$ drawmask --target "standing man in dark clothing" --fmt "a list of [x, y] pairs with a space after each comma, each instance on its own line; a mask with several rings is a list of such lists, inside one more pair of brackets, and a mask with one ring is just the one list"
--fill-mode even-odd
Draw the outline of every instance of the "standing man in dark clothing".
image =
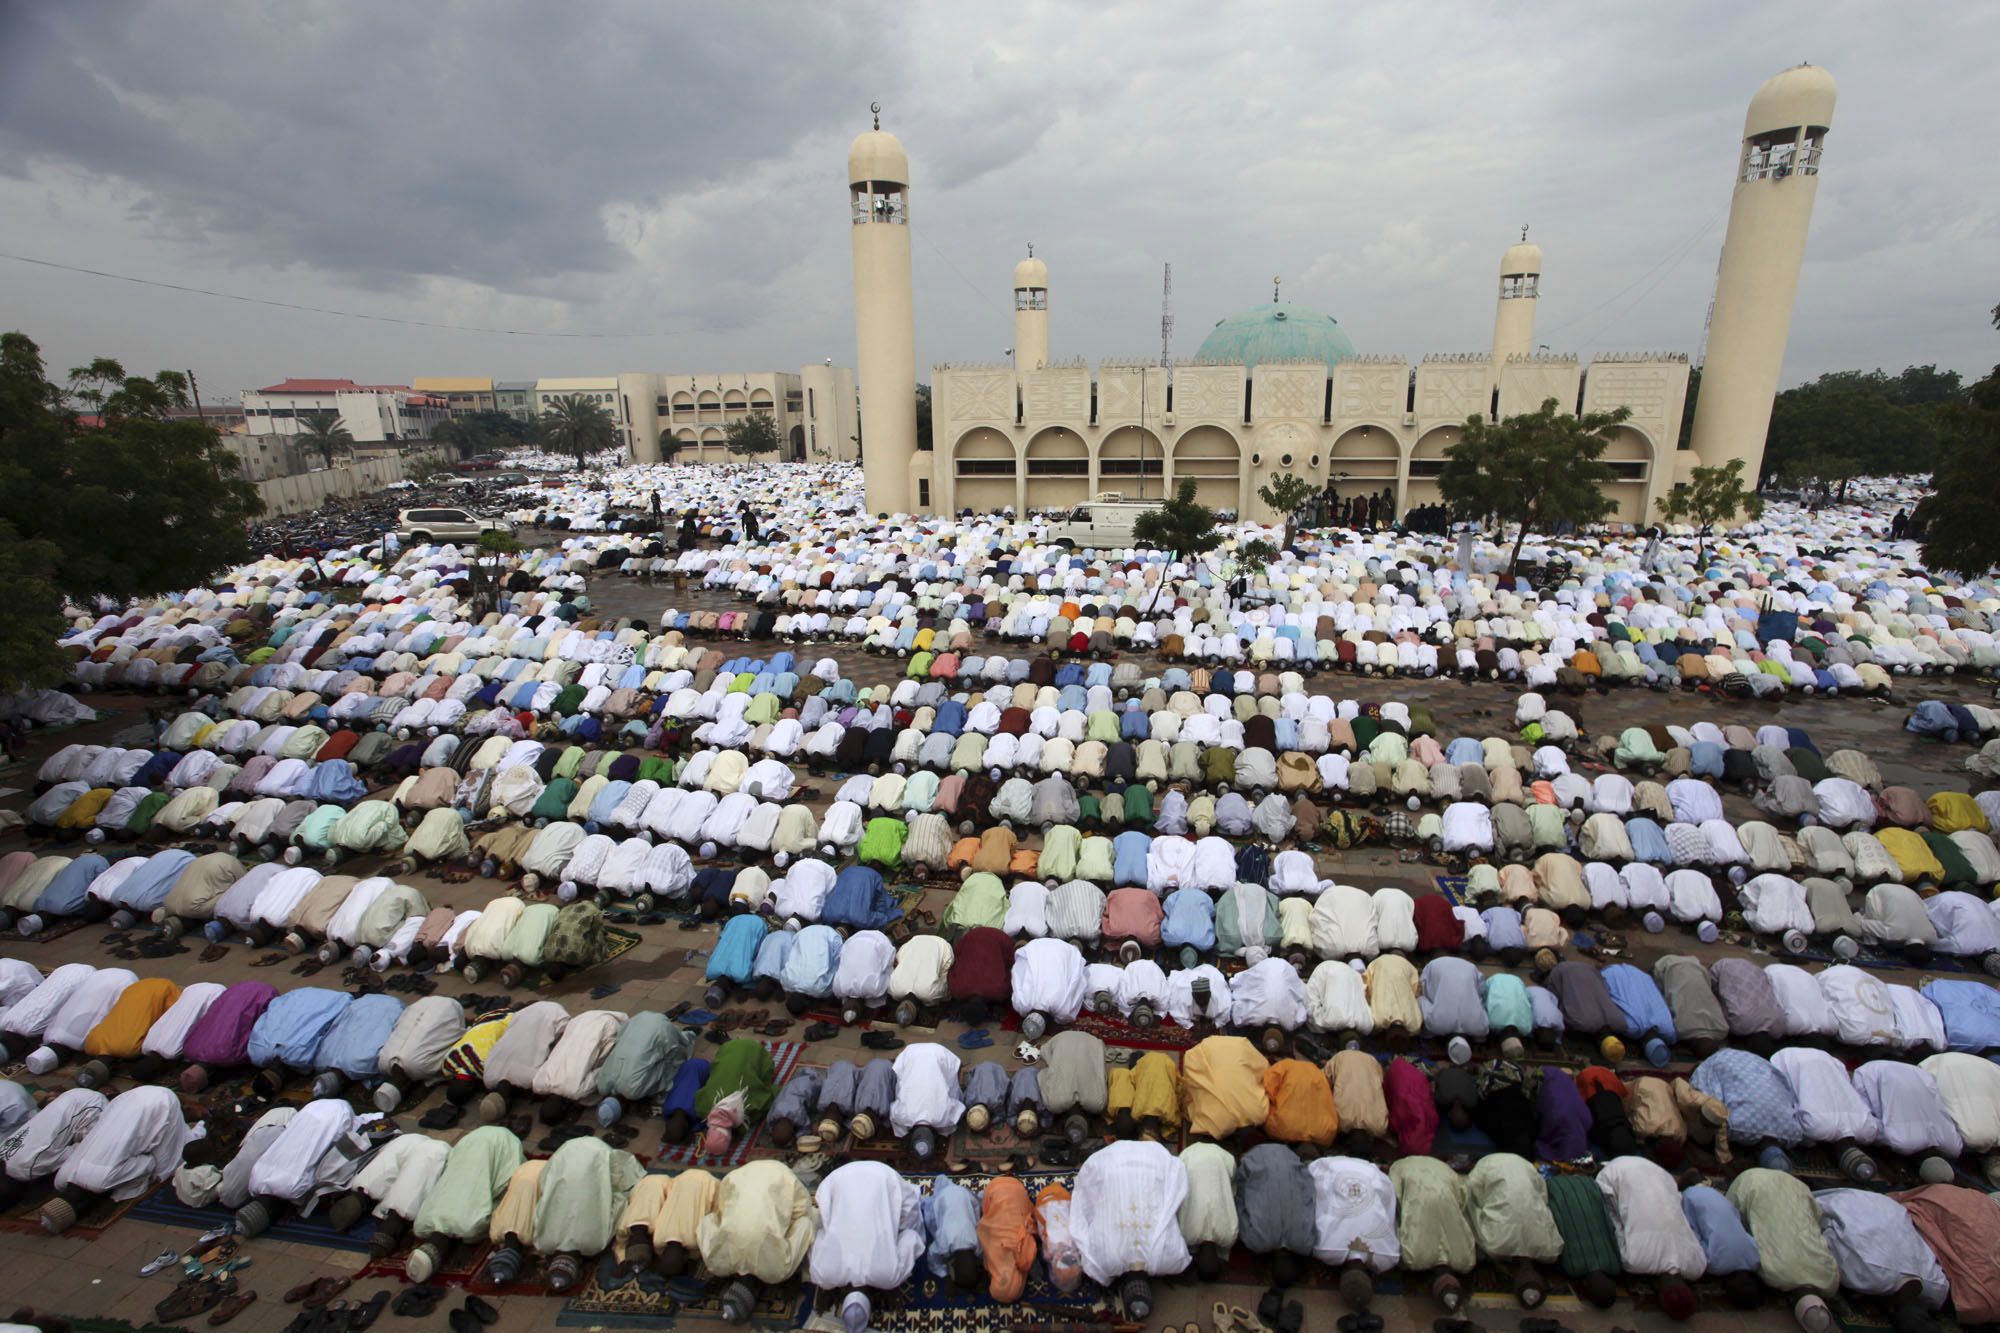
[[685, 551], [693, 549], [698, 543], [699, 531], [694, 511], [690, 509], [683, 511], [678, 542], [678, 550]]

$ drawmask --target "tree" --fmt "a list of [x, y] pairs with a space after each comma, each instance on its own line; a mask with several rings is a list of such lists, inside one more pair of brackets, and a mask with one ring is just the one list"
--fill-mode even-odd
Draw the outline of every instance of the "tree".
[[690, 443], [676, 436], [671, 428], [666, 428], [659, 433], [658, 444], [660, 459], [664, 462], [672, 462], [679, 452]]
[[61, 678], [65, 662], [55, 646], [65, 598], [85, 604], [97, 597], [121, 600], [185, 588], [247, 555], [246, 521], [263, 509], [255, 487], [239, 477], [239, 462], [206, 421], [168, 418], [168, 409], [190, 405], [184, 377], [174, 372], [128, 378], [115, 360], [96, 360], [65, 387], [49, 381], [37, 345], [23, 333], [0, 334], [0, 575], [9, 593], [6, 613], [0, 616], [0, 689]]
[[336, 451], [353, 455], [356, 442], [337, 412], [322, 409], [302, 412], [298, 418], [302, 428], [296, 438], [301, 447], [321, 455], [327, 468], [331, 468]]
[[1692, 449], [1692, 434], [1703, 371], [1701, 366], [1696, 366], [1691, 369], [1685, 394], [1683, 413], [1677, 444], [1677, 450], [1684, 451]]
[[[1969, 388], [1964, 402], [1944, 405], [1938, 410], [1955, 443], [1933, 479], [1933, 492], [1918, 503], [1914, 515], [1923, 532], [1922, 557], [1927, 567], [1970, 575], [1983, 574], [2000, 564], [2000, 525], [1993, 520], [2000, 507], [2000, 485], [1996, 485], [1996, 461], [2000, 461], [2000, 366]], [[2000, 306], [1995, 306], [1991, 317], [1996, 328], [2000, 328]]]
[[1584, 524], [1600, 520], [1615, 507], [1603, 488], [1617, 479], [1614, 470], [1600, 458], [1630, 413], [1628, 408], [1579, 416], [1562, 411], [1557, 400], [1549, 397], [1536, 412], [1516, 415], [1495, 426], [1477, 414], [1467, 419], [1458, 442], [1451, 447], [1438, 480], [1442, 496], [1460, 519], [1491, 519], [1519, 526], [1507, 571], [1511, 577], [1529, 531], [1552, 531], [1561, 524]]
[[1833, 372], [1776, 395], [1766, 438], [1762, 480], [1786, 475], [1803, 480], [1824, 498], [1846, 499], [1843, 482], [1853, 477], [1929, 471], [1937, 466], [1945, 449], [1940, 414], [1952, 400], [1953, 377], [1932, 367], [1911, 367], [1895, 378], [1880, 370]]
[[440, 450], [445, 458], [463, 460], [471, 458], [479, 449], [478, 435], [462, 418], [449, 418], [439, 422], [431, 428], [429, 442], [435, 448]]
[[422, 485], [440, 476], [447, 476], [455, 474], [452, 465], [437, 456], [423, 456], [406, 465], [404, 476], [409, 480]]
[[592, 398], [571, 394], [551, 399], [541, 419], [544, 444], [553, 452], [571, 456], [580, 471], [589, 456], [616, 445], [618, 437], [615, 423], [606, 406]]
[[1696, 528], [1698, 541], [1697, 566], [1705, 565], [1706, 543], [1716, 525], [1732, 523], [1739, 512], [1751, 519], [1758, 517], [1763, 509], [1763, 500], [1744, 486], [1742, 476], [1747, 460], [1736, 458], [1719, 467], [1694, 467], [1688, 485], [1676, 488], [1656, 503], [1661, 517], [1667, 523], [1692, 525]]
[[[1216, 513], [1196, 500], [1196, 484], [1193, 478], [1183, 478], [1178, 484], [1176, 496], [1139, 516], [1134, 525], [1134, 539], [1137, 544], [1167, 551], [1177, 562], [1204, 554], [1219, 544], [1223, 535], [1216, 530]], [[1163, 576], [1152, 600], [1156, 603], [1168, 580]]]
[[725, 432], [725, 448], [732, 455], [753, 456], [776, 452], [781, 448], [781, 440], [775, 420], [768, 412], [755, 412], [727, 425]]
[[1286, 473], [1275, 476], [1270, 483], [1259, 487], [1258, 494], [1264, 503], [1283, 516], [1284, 528], [1284, 548], [1290, 550], [1294, 544], [1298, 509], [1314, 496], [1318, 489], [1311, 482], [1292, 474]]

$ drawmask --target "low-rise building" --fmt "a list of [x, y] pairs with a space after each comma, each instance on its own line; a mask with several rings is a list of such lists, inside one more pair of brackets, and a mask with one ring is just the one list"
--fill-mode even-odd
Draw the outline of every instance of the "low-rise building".
[[489, 377], [421, 377], [412, 380], [412, 389], [445, 399], [450, 416], [456, 417], [468, 416], [476, 412], [494, 410], [496, 405], [495, 384]]

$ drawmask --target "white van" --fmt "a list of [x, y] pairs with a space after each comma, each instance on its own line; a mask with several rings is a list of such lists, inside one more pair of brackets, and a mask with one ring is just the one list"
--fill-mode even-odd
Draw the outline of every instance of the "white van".
[[1065, 517], [1051, 521], [1046, 539], [1055, 544], [1074, 548], [1103, 549], [1129, 547], [1135, 545], [1134, 528], [1140, 516], [1161, 508], [1162, 500], [1128, 501], [1119, 492], [1100, 492], [1095, 500], [1079, 505]]

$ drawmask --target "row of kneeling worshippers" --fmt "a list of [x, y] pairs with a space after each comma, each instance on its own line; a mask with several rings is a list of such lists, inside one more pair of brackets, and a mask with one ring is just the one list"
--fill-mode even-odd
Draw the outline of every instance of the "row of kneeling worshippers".
[[924, 1185], [877, 1161], [853, 1161], [829, 1171], [814, 1190], [780, 1162], [755, 1161], [722, 1175], [648, 1173], [627, 1151], [581, 1136], [534, 1160], [508, 1128], [485, 1125], [452, 1143], [420, 1134], [388, 1135], [339, 1099], [271, 1108], [246, 1125], [227, 1151], [211, 1148], [166, 1090], [142, 1087], [115, 1098], [76, 1088], [37, 1108], [8, 1097], [0, 1108], [9, 1173], [54, 1183], [42, 1217], [58, 1232], [105, 1199], [132, 1199], [170, 1178], [183, 1201], [235, 1207], [252, 1235], [283, 1208], [324, 1208], [337, 1228], [373, 1213], [377, 1256], [412, 1246], [403, 1264], [413, 1280], [426, 1281], [460, 1245], [490, 1244], [482, 1277], [504, 1284], [537, 1262], [552, 1290], [567, 1291], [605, 1250], [624, 1271], [678, 1273], [697, 1261], [721, 1281], [726, 1318], [747, 1321], [762, 1286], [804, 1275], [846, 1311], [901, 1286], [920, 1273], [1003, 1303], [1020, 1300], [1031, 1272], [1072, 1293], [1087, 1279], [1111, 1291], [1134, 1319], [1151, 1315], [1153, 1277], [1217, 1278], [1239, 1244], [1282, 1288], [1301, 1281], [1315, 1262], [1335, 1270], [1346, 1303], [1367, 1309], [1379, 1277], [1400, 1268], [1452, 1312], [1463, 1306], [1472, 1269], [1481, 1262], [1503, 1266], [1523, 1304], [1538, 1305], [1558, 1274], [1595, 1305], [1614, 1304], [1623, 1278], [1655, 1282], [1662, 1311], [1683, 1319], [1701, 1306], [1690, 1282], [1718, 1278], [1727, 1303], [1748, 1309], [1772, 1295], [1797, 1302], [1804, 1323], [1834, 1291], [1896, 1298], [1916, 1320], [1948, 1304], [1963, 1322], [2000, 1316], [2000, 1289], [1987, 1259], [2000, 1240], [2000, 1206], [1980, 1191], [1938, 1182], [1892, 1194], [1846, 1187], [1814, 1191], [1784, 1170], [1746, 1168], [1722, 1191], [1690, 1174], [1683, 1183], [1646, 1156], [1616, 1156], [1592, 1174], [1542, 1171], [1516, 1153], [1490, 1151], [1461, 1173], [1434, 1156], [1406, 1156], [1385, 1169], [1359, 1157], [1305, 1155], [1266, 1141], [1238, 1155], [1202, 1141], [1175, 1155], [1155, 1141], [1117, 1141], [1092, 1152], [1066, 1184], [995, 1176], [975, 1190], [943, 1173]]

